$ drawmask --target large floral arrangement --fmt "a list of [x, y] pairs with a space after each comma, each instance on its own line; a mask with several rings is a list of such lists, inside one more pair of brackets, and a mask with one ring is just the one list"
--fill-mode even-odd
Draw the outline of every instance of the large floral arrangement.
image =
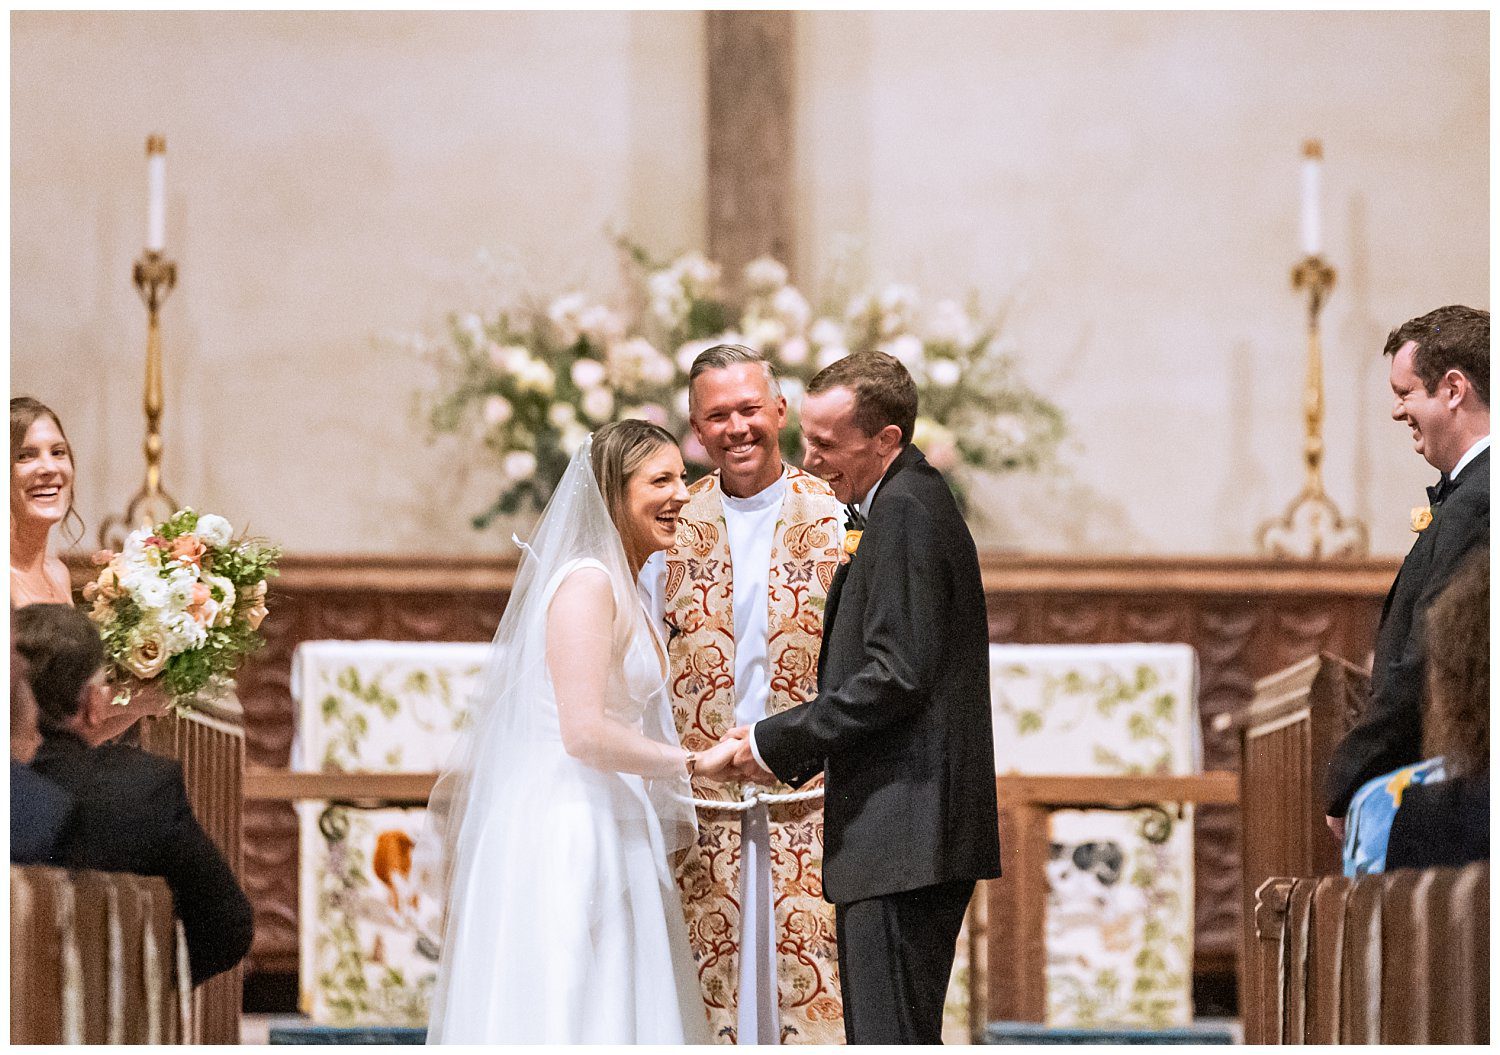
[[473, 523], [482, 529], [497, 515], [543, 506], [579, 443], [594, 427], [623, 416], [649, 419], [679, 436], [691, 473], [707, 471], [706, 455], [689, 430], [686, 380], [695, 357], [719, 342], [749, 345], [774, 363], [792, 418], [781, 440], [788, 460], [801, 460], [796, 411], [807, 383], [818, 370], [855, 351], [882, 350], [902, 361], [918, 384], [920, 413], [913, 438], [934, 466], [945, 471], [961, 501], [972, 473], [1038, 469], [1052, 459], [1063, 433], [1062, 413], [1022, 382], [993, 322], [985, 324], [954, 300], [942, 300], [926, 311], [914, 289], [899, 285], [830, 300], [818, 311], [790, 281], [786, 267], [766, 257], [744, 268], [742, 306], [734, 307], [724, 294], [719, 266], [696, 251], [662, 264], [633, 244], [625, 243], [630, 281], [624, 307], [611, 307], [575, 290], [544, 304], [452, 314], [445, 337], [429, 348], [438, 379], [424, 409], [433, 432], [470, 435], [492, 455], [502, 477], [499, 496]]
[[93, 560], [102, 568], [97, 578], [83, 589], [84, 600], [93, 603], [89, 615], [99, 627], [109, 659], [118, 672], [144, 680], [160, 679], [167, 695], [180, 714], [224, 692], [241, 659], [263, 643], [258, 630], [267, 612], [265, 603], [268, 577], [275, 575], [280, 549], [259, 539], [234, 539], [231, 524], [221, 516], [183, 509], [159, 526], [132, 531], [118, 554], [101, 550]]

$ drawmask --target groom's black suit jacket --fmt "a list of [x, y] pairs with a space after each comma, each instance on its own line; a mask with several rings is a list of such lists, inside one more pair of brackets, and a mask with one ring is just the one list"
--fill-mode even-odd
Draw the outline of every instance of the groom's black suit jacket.
[[988, 667], [988, 625], [976, 548], [947, 483], [910, 444], [895, 459], [877, 489], [857, 552], [836, 574], [827, 597], [815, 700], [759, 721], [753, 731], [760, 756], [777, 777], [796, 787], [825, 771], [823, 892], [829, 902], [847, 903], [953, 881], [996, 877], [1000, 872]]
[[1344, 816], [1352, 797], [1367, 780], [1422, 759], [1422, 703], [1425, 693], [1425, 657], [1430, 647], [1442, 647], [1442, 643], [1426, 641], [1425, 611], [1472, 550], [1488, 545], [1489, 531], [1489, 448], [1475, 457], [1453, 481], [1447, 495], [1432, 505], [1432, 523], [1417, 536], [1385, 600], [1375, 649], [1370, 696], [1359, 722], [1334, 749], [1324, 786], [1329, 816]]

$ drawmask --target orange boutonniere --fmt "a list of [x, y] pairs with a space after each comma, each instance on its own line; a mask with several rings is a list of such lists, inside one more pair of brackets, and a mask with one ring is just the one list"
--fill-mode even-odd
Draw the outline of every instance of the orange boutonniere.
[[856, 553], [860, 543], [863, 534], [862, 530], [849, 530], [844, 534], [843, 548], [845, 555], [844, 562], [847, 563]]
[[1411, 514], [1411, 531], [1419, 533], [1425, 529], [1432, 523], [1433, 518], [1430, 506], [1413, 507]]

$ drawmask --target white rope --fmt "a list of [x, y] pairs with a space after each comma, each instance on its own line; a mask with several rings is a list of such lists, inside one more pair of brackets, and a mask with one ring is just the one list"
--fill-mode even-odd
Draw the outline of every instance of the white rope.
[[709, 800], [694, 798], [683, 798], [684, 801], [699, 809], [713, 810], [721, 812], [738, 813], [746, 812], [754, 806], [760, 804], [768, 806], [804, 802], [823, 798], [824, 790], [821, 786], [803, 791], [778, 794], [755, 790], [754, 786], [745, 786], [743, 799], [739, 801]]

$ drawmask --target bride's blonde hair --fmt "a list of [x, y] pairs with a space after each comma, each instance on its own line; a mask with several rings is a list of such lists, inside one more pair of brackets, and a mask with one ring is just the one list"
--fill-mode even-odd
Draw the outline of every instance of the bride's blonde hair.
[[604, 498], [606, 507], [618, 530], [624, 531], [624, 503], [629, 480], [645, 459], [666, 445], [676, 446], [676, 439], [663, 428], [641, 419], [626, 419], [605, 425], [594, 434], [590, 457], [592, 470]]

